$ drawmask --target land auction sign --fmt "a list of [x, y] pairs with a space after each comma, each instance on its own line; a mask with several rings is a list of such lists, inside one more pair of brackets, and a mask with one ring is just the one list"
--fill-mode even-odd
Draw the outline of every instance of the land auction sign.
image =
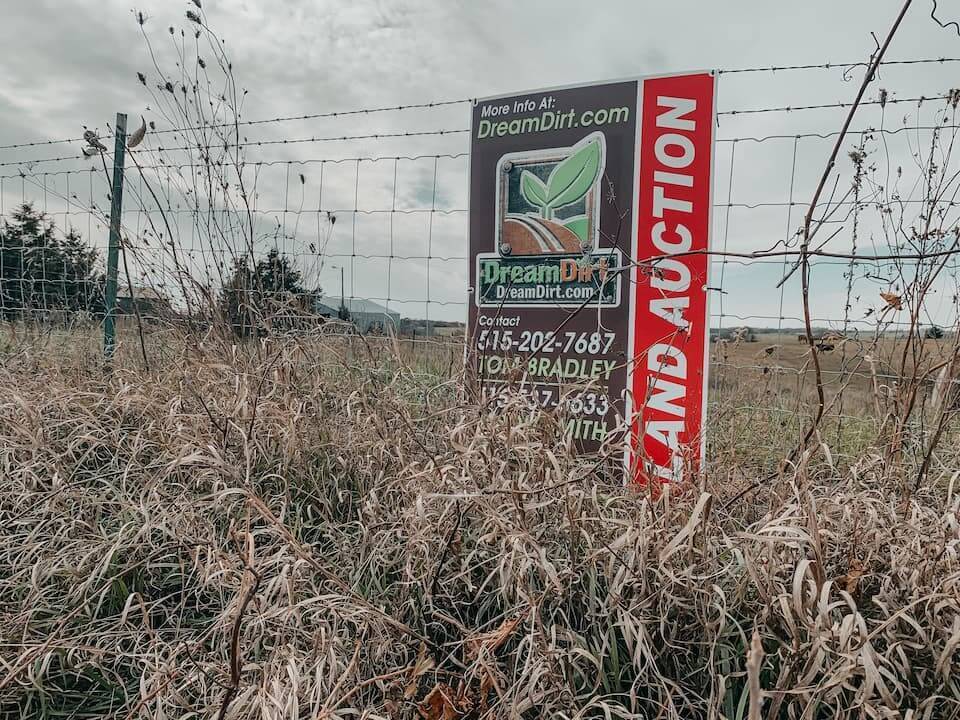
[[473, 110], [471, 136], [469, 238], [471, 303], [469, 312], [468, 361], [484, 399], [499, 405], [518, 393], [532, 404], [548, 409], [562, 406], [566, 434], [585, 452], [607, 443], [622, 443], [628, 478], [671, 481], [702, 460], [708, 340], [707, 296], [715, 83], [713, 73], [693, 73], [540, 91], [476, 101]]

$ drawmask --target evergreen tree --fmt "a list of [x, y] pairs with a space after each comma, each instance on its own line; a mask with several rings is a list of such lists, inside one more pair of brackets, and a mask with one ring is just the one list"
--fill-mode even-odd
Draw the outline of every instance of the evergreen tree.
[[273, 248], [251, 268], [249, 257], [235, 258], [230, 276], [220, 294], [221, 311], [236, 334], [243, 337], [268, 328], [287, 327], [307, 292], [302, 285], [302, 274], [294, 265], [292, 259]]
[[22, 317], [32, 317], [47, 311], [85, 311], [98, 313], [103, 311], [103, 276], [98, 270], [98, 253], [87, 245], [73, 229], [61, 237], [57, 236], [54, 223], [43, 213], [35, 209], [27, 202], [14, 211], [10, 219], [4, 220], [0, 229], [0, 315], [7, 320]]

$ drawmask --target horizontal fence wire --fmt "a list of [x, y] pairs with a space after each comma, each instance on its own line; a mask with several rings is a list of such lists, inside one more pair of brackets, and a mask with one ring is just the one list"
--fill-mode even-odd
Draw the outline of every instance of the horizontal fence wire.
[[[408, 110], [437, 108], [476, 102], [474, 98], [457, 99], [399, 105], [281, 116], [256, 120], [238, 120], [234, 123], [193, 126], [156, 130], [155, 133], [172, 133], [215, 128], [228, 128], [232, 126], [246, 127], [267, 124], [375, 114]], [[864, 69], [869, 65], [863, 61], [850, 62], [762, 66], [738, 68], [716, 69], [717, 75], [726, 75], [787, 72], [801, 70], [829, 70], [842, 69], [846, 72], [859, 68]], [[960, 58], [940, 57], [897, 60], [886, 60], [880, 63], [881, 68], [910, 65], [942, 65], [960, 62]], [[85, 141], [81, 136], [68, 138], [39, 140], [0, 145], [0, 150], [9, 150], [79, 142]], [[100, 139], [112, 139], [112, 134], [105, 134]], [[778, 111], [774, 109], [764, 109], [763, 112]], [[733, 115], [739, 111], [726, 111]]]

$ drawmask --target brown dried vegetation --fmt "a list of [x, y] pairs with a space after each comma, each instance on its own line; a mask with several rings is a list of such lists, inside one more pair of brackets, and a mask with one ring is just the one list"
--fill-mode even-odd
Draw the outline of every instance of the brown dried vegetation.
[[27, 354], [7, 355], [0, 377], [0, 714], [6, 717], [456, 718], [691, 718], [956, 717], [960, 706], [960, 501], [953, 477], [941, 474], [914, 494], [890, 493], [879, 462], [863, 461], [835, 471], [825, 463], [788, 470], [730, 508], [725, 501], [754, 480], [728, 456], [696, 486], [658, 498], [612, 486], [592, 462], [568, 454], [550, 417], [515, 411], [495, 416], [458, 402], [454, 382], [443, 382], [446, 359], [395, 347], [371, 354], [362, 341], [316, 338], [275, 340], [253, 352], [234, 347], [191, 348], [148, 374], [123, 361], [109, 380], [81, 356], [46, 364]]

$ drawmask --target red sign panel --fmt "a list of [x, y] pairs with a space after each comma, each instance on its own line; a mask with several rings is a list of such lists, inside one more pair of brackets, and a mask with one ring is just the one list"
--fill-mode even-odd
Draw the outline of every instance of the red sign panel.
[[631, 323], [633, 356], [628, 413], [632, 420], [631, 439], [632, 452], [627, 452], [629, 470], [638, 481], [669, 482], [679, 480], [684, 473], [699, 466], [703, 458], [709, 330], [708, 293], [712, 170], [715, 106], [715, 76], [706, 73], [647, 79], [641, 82], [640, 97], [641, 114], [636, 231], [632, 291]]
[[475, 101], [472, 115], [470, 172], [468, 366], [480, 398], [495, 408], [522, 403], [559, 415], [572, 448], [585, 453], [615, 451], [615, 465], [622, 447], [627, 482], [672, 482], [702, 463], [708, 332], [707, 290], [715, 79], [713, 73], [691, 73], [536, 91]]

